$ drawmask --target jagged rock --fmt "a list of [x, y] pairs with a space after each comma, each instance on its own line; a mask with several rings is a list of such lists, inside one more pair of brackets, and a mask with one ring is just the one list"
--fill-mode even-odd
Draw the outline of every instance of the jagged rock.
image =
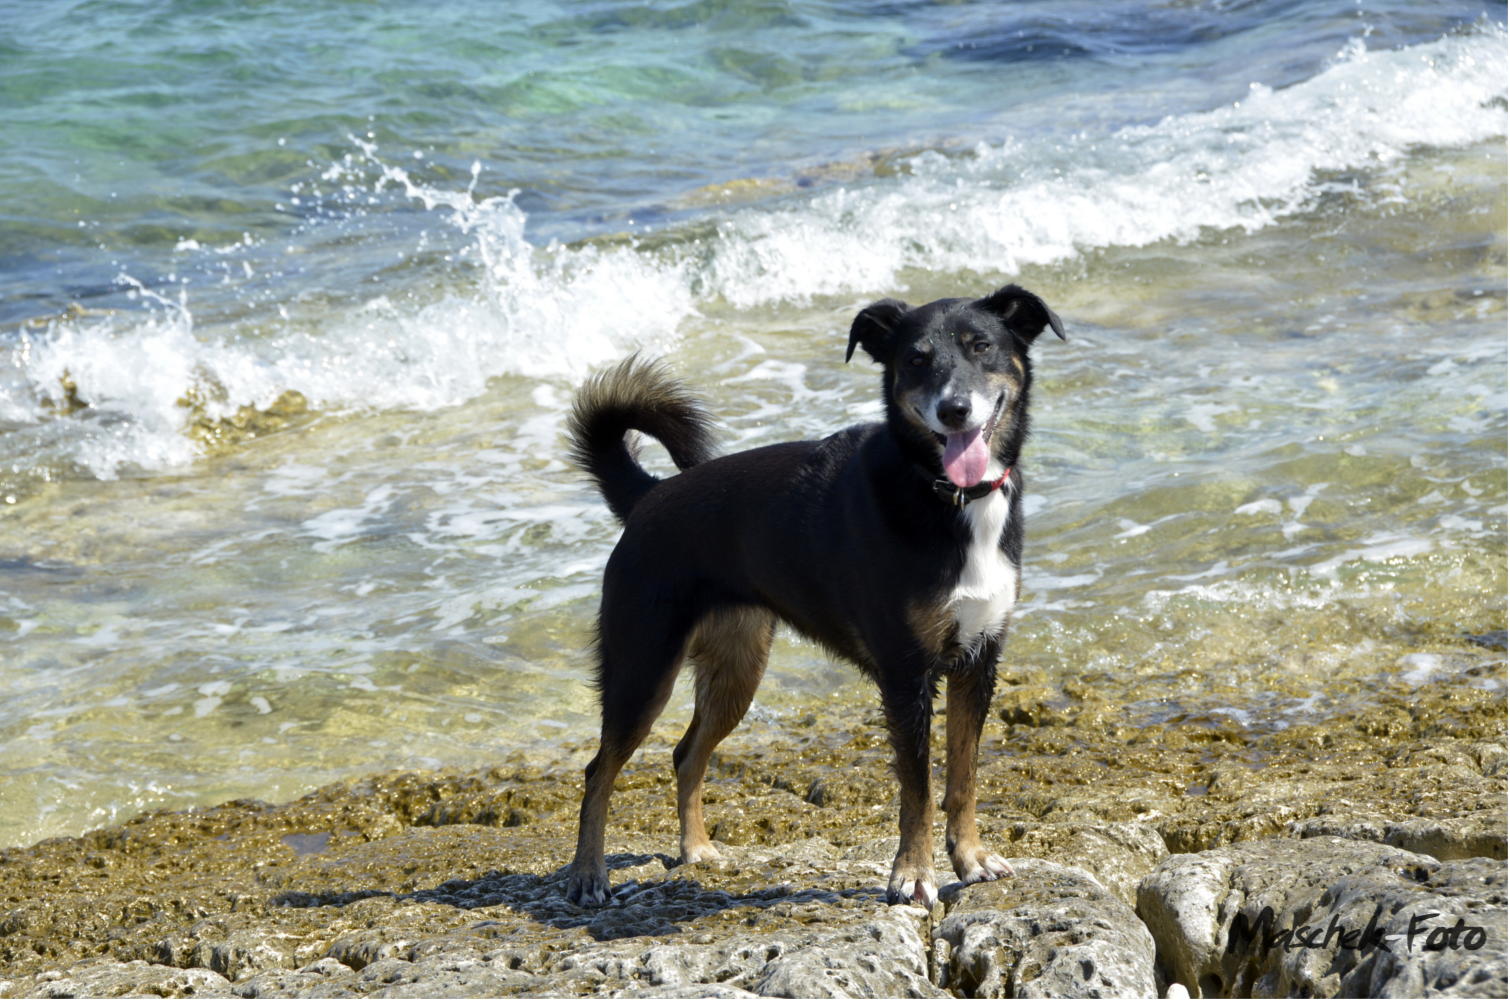
[[354, 971], [332, 958], [323, 958], [296, 971], [276, 970], [259, 973], [235, 984], [232, 988], [235, 995], [250, 1000], [255, 998], [312, 996], [329, 981], [352, 981]]
[[[1023, 856], [1079, 867], [1089, 871], [1102, 885], [1130, 907], [1135, 904], [1138, 882], [1169, 854], [1162, 837], [1151, 825], [1131, 821], [1119, 822], [1090, 821], [1083, 823], [1016, 823], [983, 838], [1004, 855]], [[843, 851], [843, 862], [869, 864], [877, 875], [887, 876], [899, 845], [898, 836], [872, 839]], [[940, 838], [935, 843], [935, 866], [941, 886], [955, 880], [951, 865]]]
[[364, 995], [374, 997], [462, 997], [501, 996], [536, 984], [535, 977], [479, 957], [475, 959], [430, 960], [410, 963], [399, 959], [386, 959], [375, 962], [361, 971], [351, 989]]
[[1352, 840], [1367, 840], [1445, 861], [1482, 857], [1504, 861], [1507, 857], [1507, 811], [1503, 808], [1462, 817], [1391, 819], [1377, 815], [1359, 816], [1355, 814], [1323, 815], [1289, 824], [1289, 835], [1303, 839], [1321, 836], [1329, 836]]
[[[1387, 914], [1384, 939], [1391, 941], [1391, 951], [1375, 950], [1349, 969], [1344, 963], [1337, 996], [1351, 997], [1504, 997], [1510, 994], [1507, 978], [1506, 865], [1483, 858], [1432, 865], [1432, 870], [1406, 872], [1378, 870], [1346, 878], [1329, 888], [1314, 919], [1336, 920], [1345, 927], [1367, 915], [1382, 921]], [[1299, 952], [1290, 981], [1327, 986], [1336, 973], [1321, 963], [1321, 952]]]
[[1015, 855], [1034, 857], [1083, 868], [1093, 874], [1102, 885], [1130, 907], [1135, 905], [1138, 883], [1169, 853], [1160, 834], [1150, 825], [1137, 822], [1098, 822], [1083, 823], [1017, 823], [1003, 831], [999, 846]]
[[296, 964], [292, 953], [293, 943], [288, 936], [260, 930], [243, 930], [232, 933], [224, 940], [214, 943], [206, 961], [195, 962], [198, 967], [206, 966], [233, 982], [270, 970], [293, 969]]
[[665, 944], [649, 948], [639, 945], [586, 945], [551, 965], [550, 976], [595, 984], [625, 981], [640, 995], [661, 995], [664, 990], [691, 990], [683, 996], [709, 995], [695, 991], [720, 986], [769, 997], [947, 997], [929, 979], [928, 952], [922, 929], [928, 913], [913, 907], [879, 907], [848, 924], [813, 923], [751, 938], [737, 934], [722, 942]]
[[893, 907], [863, 924], [819, 931], [795, 940], [762, 970], [754, 991], [762, 997], [803, 998], [871, 996], [878, 997], [949, 997], [929, 980], [928, 949], [919, 930], [927, 912], [913, 907]]
[[101, 959], [80, 961], [65, 972], [53, 971], [38, 976], [24, 992], [6, 995], [49, 998], [133, 996], [184, 997], [232, 997], [231, 983], [219, 974], [204, 968], [182, 969], [135, 960], [128, 962]]
[[[614, 896], [602, 909], [578, 909], [563, 896], [583, 776], [592, 746], [511, 753], [503, 764], [467, 774], [390, 773], [327, 787], [283, 806], [243, 799], [210, 809], [152, 813], [78, 837], [0, 850], [0, 997], [114, 990], [254, 996], [319, 996], [459, 992], [520, 996], [736, 996], [761, 992], [927, 993], [967, 966], [1031, 993], [1090, 991], [1077, 953], [1103, 973], [1117, 964], [1097, 943], [1129, 936], [1113, 903], [1166, 848], [1195, 851], [1264, 836], [1307, 845], [1347, 823], [1381, 823], [1350, 835], [1429, 839], [1492, 826], [1506, 802], [1503, 694], [1444, 685], [1383, 694], [1378, 709], [1271, 732], [1249, 731], [1222, 715], [1130, 730], [1106, 723], [1107, 702], [1085, 685], [1063, 688], [1082, 708], [1071, 725], [986, 724], [979, 780], [982, 836], [994, 850], [1087, 869], [1050, 894], [1024, 859], [1017, 879], [966, 893], [990, 899], [1016, 952], [932, 936], [922, 915], [883, 903], [896, 843], [895, 785], [880, 714], [835, 708], [823, 725], [773, 726], [754, 742], [726, 741], [706, 790], [709, 821], [738, 841], [721, 860], [678, 866], [671, 739], [658, 738], [622, 775], [606, 843]], [[1383, 990], [1418, 973], [1375, 964], [1365, 972]], [[136, 978], [90, 984], [85, 973], [101, 962]], [[1421, 989], [1435, 989], [1452, 970], [1420, 964]], [[1008, 960], [1018, 953], [1040, 956], [1063, 976]], [[943, 885], [951, 879], [940, 828], [935, 863]], [[1004, 896], [1010, 890], [1042, 911], [1037, 923]], [[1136, 994], [1165, 985], [1145, 976]], [[1479, 988], [1468, 975], [1452, 989]]]
[[1133, 911], [1083, 869], [1034, 859], [1012, 858], [1016, 877], [965, 887], [956, 884], [943, 891], [946, 915], [934, 932], [936, 966], [940, 983], [958, 995], [973, 997], [1155, 997], [1154, 942]]
[[1165, 975], [1199, 997], [1266, 996], [1506, 996], [1506, 879], [1504, 863], [1483, 859], [1447, 863], [1380, 844], [1332, 838], [1242, 843], [1165, 860], [1139, 886], [1139, 911], [1154, 936]]
[[737, 1000], [737, 998], [753, 998], [759, 995], [744, 990], [720, 984], [697, 984], [693, 985], [664, 988], [639, 986], [607, 993], [610, 998], [655, 998], [655, 1000]]

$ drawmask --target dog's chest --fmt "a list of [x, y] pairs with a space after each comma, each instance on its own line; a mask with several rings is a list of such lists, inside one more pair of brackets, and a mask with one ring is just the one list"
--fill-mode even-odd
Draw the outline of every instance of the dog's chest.
[[957, 627], [956, 641], [971, 652], [986, 638], [1000, 632], [1015, 605], [1018, 594], [1018, 572], [1000, 548], [1000, 539], [1009, 514], [1008, 498], [1002, 490], [967, 505], [961, 515], [970, 526], [971, 534], [962, 571], [949, 597], [949, 607]]

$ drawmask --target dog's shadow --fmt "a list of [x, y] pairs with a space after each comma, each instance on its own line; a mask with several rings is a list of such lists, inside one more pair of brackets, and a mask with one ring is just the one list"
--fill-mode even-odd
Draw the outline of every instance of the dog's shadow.
[[[433, 888], [407, 893], [372, 891], [333, 893], [284, 892], [270, 900], [270, 905], [294, 907], [345, 906], [363, 899], [384, 896], [407, 902], [439, 904], [467, 911], [503, 906], [538, 923], [558, 929], [582, 928], [596, 940], [606, 941], [639, 936], [661, 936], [680, 933], [684, 925], [703, 917], [734, 909], [766, 910], [776, 906], [795, 907], [812, 904], [834, 905], [845, 899], [884, 905], [885, 889], [877, 887], [840, 889], [800, 888], [771, 871], [768, 884], [733, 891], [706, 887], [696, 879], [703, 866], [686, 866], [664, 854], [618, 853], [605, 857], [610, 873], [629, 876], [625, 879], [614, 879], [609, 902], [598, 908], [579, 907], [566, 900], [568, 865], [545, 875], [491, 871], [476, 879], [447, 881]], [[500, 921], [483, 921], [479, 928]]]

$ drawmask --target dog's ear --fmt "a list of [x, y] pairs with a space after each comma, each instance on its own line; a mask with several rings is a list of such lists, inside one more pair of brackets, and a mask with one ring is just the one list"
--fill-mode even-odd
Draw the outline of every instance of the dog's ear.
[[868, 306], [858, 314], [852, 324], [845, 359], [846, 363], [850, 360], [857, 345], [861, 346], [872, 359], [883, 364], [888, 353], [886, 349], [899, 320], [910, 309], [905, 302], [889, 298], [880, 300]]
[[1061, 320], [1040, 297], [1014, 284], [1006, 286], [974, 303], [976, 307], [996, 316], [1015, 334], [1030, 345], [1047, 325], [1062, 341], [1066, 338]]

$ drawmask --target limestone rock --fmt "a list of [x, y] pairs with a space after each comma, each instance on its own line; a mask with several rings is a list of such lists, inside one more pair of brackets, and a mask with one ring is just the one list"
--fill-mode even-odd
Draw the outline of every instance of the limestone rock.
[[[1322, 919], [1348, 926], [1366, 917], [1382, 922], [1390, 951], [1375, 950], [1362, 956], [1362, 961], [1342, 963], [1339, 997], [1504, 997], [1510, 994], [1507, 972], [1506, 869], [1505, 862], [1479, 858], [1406, 871], [1379, 869], [1346, 878], [1331, 886], [1312, 922]], [[1325, 988], [1336, 975], [1319, 952], [1301, 951], [1297, 963], [1287, 962], [1288, 981]]]
[[627, 989], [614, 991], [606, 995], [611, 998], [654, 998], [654, 1000], [737, 1000], [737, 998], [753, 998], [759, 995], [744, 990], [715, 983], [664, 988], [639, 985]]
[[1130, 907], [1135, 905], [1138, 883], [1169, 853], [1160, 834], [1150, 825], [1133, 821], [1117, 822], [1097, 822], [1081, 823], [1017, 823], [986, 841], [1016, 855], [1029, 856], [1086, 869], [1114, 895]]
[[318, 992], [330, 981], [349, 984], [353, 979], [352, 970], [331, 958], [323, 958], [296, 971], [276, 970], [261, 972], [235, 984], [232, 988], [236, 996], [251, 1000], [255, 998], [310, 996]]
[[[1444, 863], [1377, 843], [1320, 837], [1311, 839], [1247, 842], [1165, 860], [1139, 886], [1139, 911], [1156, 941], [1164, 974], [1199, 997], [1264, 996], [1506, 996], [1505, 865], [1488, 859]], [[1425, 950], [1435, 929], [1441, 928], [1437, 950]], [[1457, 926], [1457, 947], [1448, 946]]]
[[23, 992], [8, 995], [49, 998], [132, 996], [185, 997], [233, 997], [231, 984], [218, 973], [202, 968], [185, 969], [153, 964], [140, 960], [125, 962], [102, 959], [79, 962], [67, 970], [44, 973], [28, 984]]
[[795, 941], [763, 969], [755, 990], [759, 996], [801, 998], [873, 996], [877, 997], [948, 997], [946, 992], [934, 986], [929, 978], [928, 951], [919, 929], [927, 911], [910, 907], [893, 907], [862, 924], [815, 932]]
[[[1345, 832], [1361, 851], [1416, 850], [1424, 880], [1447, 879], [1433, 894], [1452, 896], [1468, 869], [1432, 868], [1456, 851], [1493, 853], [1495, 817], [1504, 815], [1506, 766], [1503, 692], [1444, 685], [1378, 693], [1379, 708], [1274, 731], [1246, 729], [1222, 715], [1127, 729], [1113, 716], [1125, 702], [1105, 678], [1062, 687], [1077, 713], [1063, 725], [987, 722], [978, 774], [982, 838], [997, 852], [1086, 869], [1050, 893], [1025, 859], [1012, 883], [968, 889], [999, 914], [973, 924], [1009, 945], [935, 935], [919, 911], [884, 906], [885, 886], [896, 847], [896, 787], [880, 713], [835, 707], [822, 722], [748, 724], [722, 745], [704, 796], [725, 858], [681, 867], [673, 856], [677, 835], [671, 737], [655, 736], [619, 779], [606, 846], [614, 894], [607, 907], [586, 911], [565, 901], [564, 889], [589, 745], [511, 752], [495, 766], [468, 773], [393, 772], [329, 786], [283, 806], [242, 799], [212, 808], [147, 814], [88, 834], [0, 850], [0, 996], [119, 993], [316, 997], [470, 992], [512, 996], [739, 996], [764, 992], [928, 993], [968, 966], [1026, 993], [1091, 992], [1076, 955], [1101, 972], [1119, 961], [1096, 950], [1131, 935], [1115, 903], [1171, 849], [1193, 852], [1268, 836], [1301, 849]], [[1481, 990], [1478, 967], [1445, 986], [1455, 967], [1416, 956], [1415, 965], [1338, 967], [1336, 990]], [[952, 882], [940, 824], [935, 862], [942, 885]], [[1327, 979], [1297, 966], [1288, 983]], [[1058, 696], [1059, 681], [1021, 680]], [[1134, 994], [1165, 985], [1145, 975]]]
[[1133, 911], [1083, 869], [1035, 859], [1012, 858], [1016, 877], [966, 887], [956, 884], [943, 891], [946, 915], [934, 932], [936, 966], [940, 983], [958, 995], [973, 997], [1155, 997], [1154, 942]]
[[[547, 972], [555, 982], [574, 980], [596, 985], [620, 980], [632, 984], [614, 994], [660, 996], [676, 990], [679, 996], [754, 995], [775, 997], [948, 997], [929, 980], [928, 952], [922, 930], [927, 913], [919, 908], [879, 906], [852, 923], [834, 925], [825, 921], [763, 933], [757, 939], [737, 933], [720, 942], [663, 944], [647, 948], [641, 943], [586, 944], [554, 963]], [[712, 994], [697, 991], [715, 988], [739, 989], [746, 994]]]
[[1367, 840], [1445, 861], [1482, 857], [1504, 861], [1507, 857], [1507, 811], [1502, 808], [1459, 817], [1391, 819], [1372, 815], [1323, 815], [1289, 824], [1289, 835], [1301, 838], [1330, 836], [1353, 840]]
[[194, 963], [199, 966], [207, 966], [233, 982], [270, 970], [294, 969], [293, 944], [286, 936], [261, 930], [248, 929], [230, 934], [226, 939], [215, 943], [210, 949], [208, 960]]

